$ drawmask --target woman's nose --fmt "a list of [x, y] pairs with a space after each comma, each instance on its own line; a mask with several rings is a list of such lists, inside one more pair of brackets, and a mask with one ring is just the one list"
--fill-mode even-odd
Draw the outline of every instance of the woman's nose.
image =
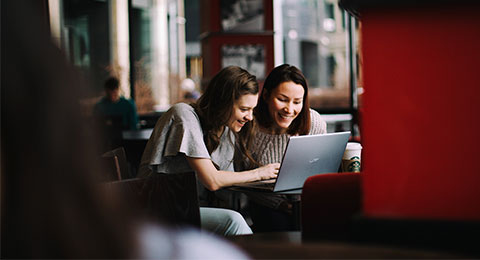
[[253, 112], [251, 111], [249, 111], [245, 117], [245, 119], [247, 119], [249, 121], [253, 120]]
[[292, 108], [291, 110], [292, 105], [289, 103], [285, 105], [284, 110], [285, 112], [290, 113], [292, 112]]

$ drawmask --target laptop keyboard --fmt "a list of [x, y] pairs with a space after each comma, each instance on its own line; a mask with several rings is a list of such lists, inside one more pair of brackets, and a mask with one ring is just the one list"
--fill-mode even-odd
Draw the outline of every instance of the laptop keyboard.
[[249, 183], [248, 187], [255, 188], [259, 188], [269, 190], [273, 190], [275, 186], [275, 183], [273, 182], [255, 182], [253, 183]]

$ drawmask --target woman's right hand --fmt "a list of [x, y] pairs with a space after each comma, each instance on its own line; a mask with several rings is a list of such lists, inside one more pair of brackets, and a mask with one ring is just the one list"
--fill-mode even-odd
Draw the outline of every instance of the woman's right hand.
[[258, 176], [258, 180], [264, 180], [277, 178], [278, 173], [279, 171], [280, 163], [271, 163], [273, 164], [268, 164], [260, 167], [256, 169], [255, 170], [256, 175]]

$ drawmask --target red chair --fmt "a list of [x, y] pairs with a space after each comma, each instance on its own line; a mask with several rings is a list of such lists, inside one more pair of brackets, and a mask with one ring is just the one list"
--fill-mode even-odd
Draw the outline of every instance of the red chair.
[[361, 173], [333, 173], [329, 174], [321, 174], [310, 177], [305, 181], [301, 198], [302, 238], [306, 240], [333, 239], [348, 240], [351, 236], [351, 229], [352, 217], [361, 212], [362, 195], [361, 190]]

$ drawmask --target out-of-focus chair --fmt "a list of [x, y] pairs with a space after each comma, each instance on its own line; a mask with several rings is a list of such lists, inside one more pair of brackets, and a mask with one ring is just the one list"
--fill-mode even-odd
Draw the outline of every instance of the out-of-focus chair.
[[350, 243], [354, 243], [358, 245], [373, 245], [379, 248], [394, 247], [408, 249], [414, 248], [420, 250], [427, 250], [441, 254], [446, 253], [445, 259], [450, 253], [469, 258], [478, 258], [480, 252], [477, 241], [470, 238], [475, 236], [480, 228], [480, 223], [473, 221], [447, 221], [428, 219], [374, 218], [364, 215], [362, 208], [362, 173], [333, 173], [312, 176], [305, 181], [301, 198], [302, 236], [302, 241], [332, 241]]
[[102, 180], [107, 181], [111, 181], [122, 180], [131, 178], [128, 164], [125, 151], [123, 147], [119, 147], [107, 152], [102, 155], [102, 161], [104, 168], [105, 174], [102, 178]]
[[195, 172], [187, 172], [176, 174], [155, 174], [147, 178], [137, 178], [104, 183], [103, 184], [108, 196], [120, 196], [128, 205], [132, 206], [132, 210], [136, 210], [144, 216], [152, 220], [176, 227], [188, 225], [200, 228], [200, 216]]
[[117, 147], [122, 146], [122, 132], [124, 129], [122, 116], [116, 116], [94, 115], [92, 124], [95, 131], [99, 131], [98, 135], [101, 137], [102, 142], [101, 147], [104, 151], [111, 150], [115, 149]]
[[321, 240], [325, 239], [346, 240], [350, 239], [352, 226], [352, 218], [361, 211], [362, 194], [361, 191], [361, 173], [333, 173], [329, 174], [321, 174], [310, 177], [305, 181], [301, 197], [301, 213], [302, 239], [309, 240]]

